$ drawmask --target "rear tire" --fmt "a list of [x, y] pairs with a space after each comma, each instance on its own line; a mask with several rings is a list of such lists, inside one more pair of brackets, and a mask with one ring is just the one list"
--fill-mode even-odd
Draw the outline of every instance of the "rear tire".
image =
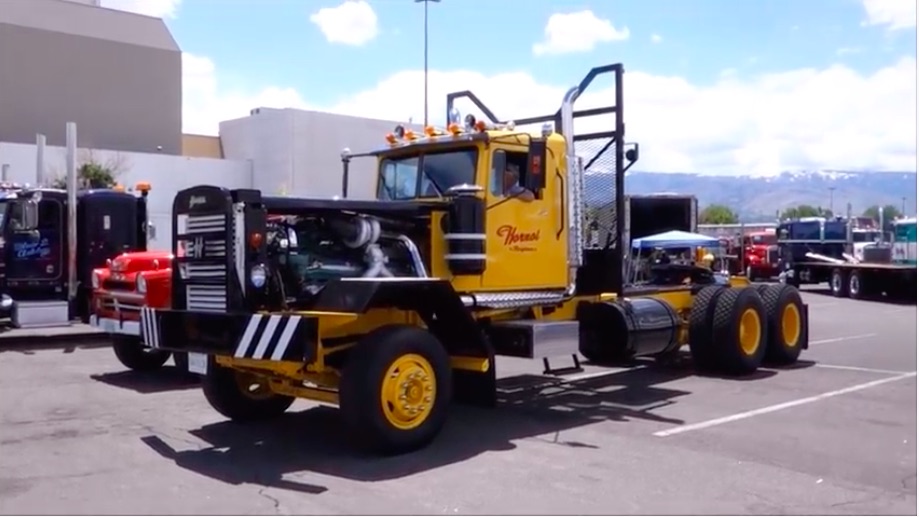
[[830, 281], [830, 290], [834, 297], [846, 297], [848, 294], [848, 279], [845, 271], [837, 268], [832, 270]]
[[695, 367], [700, 370], [711, 370], [717, 366], [716, 356], [717, 352], [714, 348], [712, 331], [715, 306], [718, 298], [727, 288], [723, 286], [707, 286], [702, 289], [694, 296], [689, 321], [689, 343], [690, 351]]
[[294, 397], [273, 393], [269, 388], [265, 379], [257, 375], [228, 368], [210, 362], [202, 381], [203, 392], [210, 405], [223, 416], [236, 422], [245, 422], [265, 420], [277, 417], [284, 413], [295, 401]]
[[793, 287], [781, 284], [769, 284], [761, 286], [758, 290], [763, 300], [766, 317], [767, 346], [764, 361], [776, 365], [786, 365], [795, 363], [804, 347], [806, 336], [804, 329], [804, 307], [799, 291]]
[[167, 362], [171, 355], [168, 351], [153, 349], [145, 346], [139, 337], [119, 335], [112, 335], [112, 342], [113, 351], [120, 362], [126, 367], [132, 370], [142, 372], [152, 371], [160, 368]]
[[721, 372], [732, 375], [743, 375], [751, 373], [758, 369], [762, 362], [766, 352], [765, 309], [762, 298], [754, 287], [726, 289], [716, 300], [712, 332], [714, 345], [717, 352], [717, 360], [718, 368]]
[[851, 299], [863, 299], [865, 296], [865, 292], [863, 280], [863, 274], [857, 270], [852, 270], [849, 275], [847, 286], [848, 294]]
[[386, 455], [402, 454], [420, 449], [432, 442], [445, 424], [452, 395], [452, 373], [449, 355], [437, 338], [425, 329], [404, 325], [388, 325], [377, 329], [362, 338], [349, 352], [349, 357], [343, 369], [339, 393], [339, 403], [342, 413], [357, 446], [371, 453]]

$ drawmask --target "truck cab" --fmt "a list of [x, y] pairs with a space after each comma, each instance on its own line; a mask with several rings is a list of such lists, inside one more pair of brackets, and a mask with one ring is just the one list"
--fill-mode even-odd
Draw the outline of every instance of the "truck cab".
[[378, 155], [377, 197], [378, 201], [451, 201], [452, 209], [432, 212], [432, 231], [431, 276], [453, 278], [457, 289], [479, 291], [531, 289], [564, 290], [568, 282], [566, 271], [569, 227], [565, 195], [566, 147], [564, 138], [557, 133], [536, 136], [515, 130], [513, 123], [497, 126], [467, 118], [464, 128], [454, 121], [443, 131], [430, 127], [421, 135], [399, 126], [385, 138], [390, 147]]
[[746, 266], [746, 276], [751, 280], [762, 278], [771, 278], [779, 273], [777, 237], [775, 231], [760, 231], [744, 234], [743, 243], [744, 262]]
[[[144, 249], [146, 245], [146, 193], [137, 196], [120, 188], [82, 190], [76, 193], [75, 221], [71, 221], [67, 190], [48, 188], [35, 188], [14, 184], [3, 184], [0, 188], [0, 291], [3, 300], [0, 309], [20, 327], [35, 324], [64, 324], [75, 318], [88, 322], [90, 312], [92, 269], [104, 265], [106, 260], [126, 250]], [[71, 280], [76, 284], [76, 295], [72, 300], [69, 293]], [[72, 227], [76, 238], [69, 239]]]

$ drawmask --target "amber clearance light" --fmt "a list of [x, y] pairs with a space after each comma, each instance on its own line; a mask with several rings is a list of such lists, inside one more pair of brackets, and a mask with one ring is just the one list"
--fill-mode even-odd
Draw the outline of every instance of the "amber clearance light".
[[249, 243], [252, 248], [258, 248], [261, 246], [263, 239], [263, 234], [256, 232], [249, 235]]

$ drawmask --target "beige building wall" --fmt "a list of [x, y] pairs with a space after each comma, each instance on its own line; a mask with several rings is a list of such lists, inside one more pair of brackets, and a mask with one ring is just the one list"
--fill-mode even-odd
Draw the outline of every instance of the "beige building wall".
[[182, 124], [181, 51], [161, 19], [64, 0], [0, 0], [0, 142], [34, 143], [37, 133], [45, 133], [48, 145], [64, 145], [66, 122], [77, 122], [79, 147], [139, 152], [159, 152], [178, 155], [183, 153]]

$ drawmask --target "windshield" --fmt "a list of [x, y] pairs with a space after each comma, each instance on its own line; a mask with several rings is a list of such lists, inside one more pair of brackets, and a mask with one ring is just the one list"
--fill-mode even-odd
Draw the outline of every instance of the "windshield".
[[853, 242], [872, 242], [876, 241], [880, 239], [880, 232], [874, 231], [857, 231], [853, 233]]
[[451, 187], [463, 184], [474, 184], [477, 155], [477, 148], [430, 152], [424, 154], [383, 159], [380, 164], [380, 174], [377, 198], [381, 200], [402, 200], [423, 197], [440, 197]]
[[756, 245], [770, 245], [775, 244], [777, 239], [774, 235], [754, 235], [750, 237], [751, 244]]

